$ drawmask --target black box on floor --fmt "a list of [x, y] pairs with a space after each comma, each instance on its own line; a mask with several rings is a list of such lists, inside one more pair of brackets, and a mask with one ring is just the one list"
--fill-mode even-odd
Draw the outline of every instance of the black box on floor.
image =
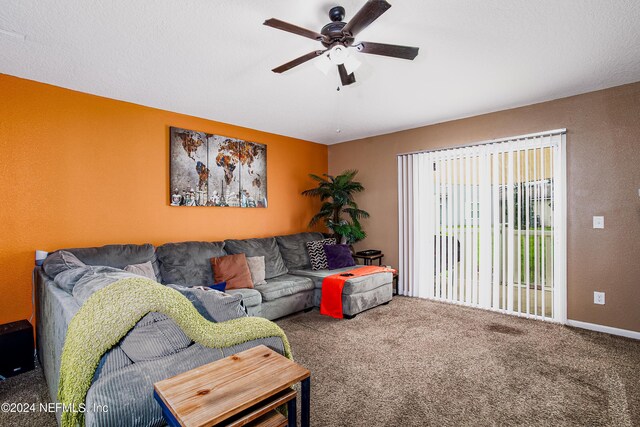
[[0, 375], [4, 377], [10, 377], [34, 369], [34, 352], [33, 329], [32, 325], [26, 320], [22, 320], [16, 322], [0, 325]]

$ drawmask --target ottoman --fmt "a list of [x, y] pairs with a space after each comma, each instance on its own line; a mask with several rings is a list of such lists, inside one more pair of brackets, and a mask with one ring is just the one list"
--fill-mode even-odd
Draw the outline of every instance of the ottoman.
[[[388, 272], [356, 277], [351, 278], [345, 282], [342, 297], [343, 313], [346, 318], [351, 318], [364, 311], [389, 302], [392, 298], [393, 280], [393, 274]], [[318, 270], [304, 269], [292, 270], [288, 273], [309, 278], [313, 281], [314, 287], [313, 305], [319, 308], [322, 290], [322, 282], [325, 277], [350, 271], [361, 266], [354, 266], [341, 269], [331, 270]]]

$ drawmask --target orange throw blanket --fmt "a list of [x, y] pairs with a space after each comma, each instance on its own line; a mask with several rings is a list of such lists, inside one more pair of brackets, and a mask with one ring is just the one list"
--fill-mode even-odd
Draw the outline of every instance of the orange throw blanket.
[[[336, 318], [343, 318], [342, 295], [343, 288], [346, 281], [354, 277], [359, 277], [384, 272], [395, 272], [395, 270], [384, 267], [376, 266], [363, 266], [349, 271], [328, 276], [323, 279], [322, 286], [322, 292], [320, 306], [320, 314], [327, 315]], [[343, 276], [348, 273], [350, 276]]]

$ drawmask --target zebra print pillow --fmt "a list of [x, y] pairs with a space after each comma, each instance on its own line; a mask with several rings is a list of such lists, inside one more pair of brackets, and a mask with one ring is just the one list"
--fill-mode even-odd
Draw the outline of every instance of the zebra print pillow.
[[311, 264], [312, 270], [328, 269], [328, 265], [326, 255], [323, 249], [325, 245], [336, 245], [336, 238], [327, 238], [327, 239], [311, 241], [306, 243], [307, 250]]

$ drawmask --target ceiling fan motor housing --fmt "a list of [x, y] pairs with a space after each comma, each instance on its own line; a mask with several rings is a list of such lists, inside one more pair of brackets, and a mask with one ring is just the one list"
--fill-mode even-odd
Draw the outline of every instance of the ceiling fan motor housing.
[[329, 48], [337, 44], [341, 44], [345, 46], [349, 46], [353, 43], [354, 39], [350, 34], [343, 34], [342, 31], [346, 24], [343, 20], [345, 15], [345, 9], [340, 6], [332, 7], [329, 12], [329, 16], [332, 21], [323, 27], [321, 31], [321, 34], [327, 37], [327, 40], [320, 40], [325, 47]]
[[330, 9], [329, 14], [331, 21], [336, 22], [341, 21], [344, 19], [345, 15], [345, 11], [344, 7], [340, 6], [335, 6]]

